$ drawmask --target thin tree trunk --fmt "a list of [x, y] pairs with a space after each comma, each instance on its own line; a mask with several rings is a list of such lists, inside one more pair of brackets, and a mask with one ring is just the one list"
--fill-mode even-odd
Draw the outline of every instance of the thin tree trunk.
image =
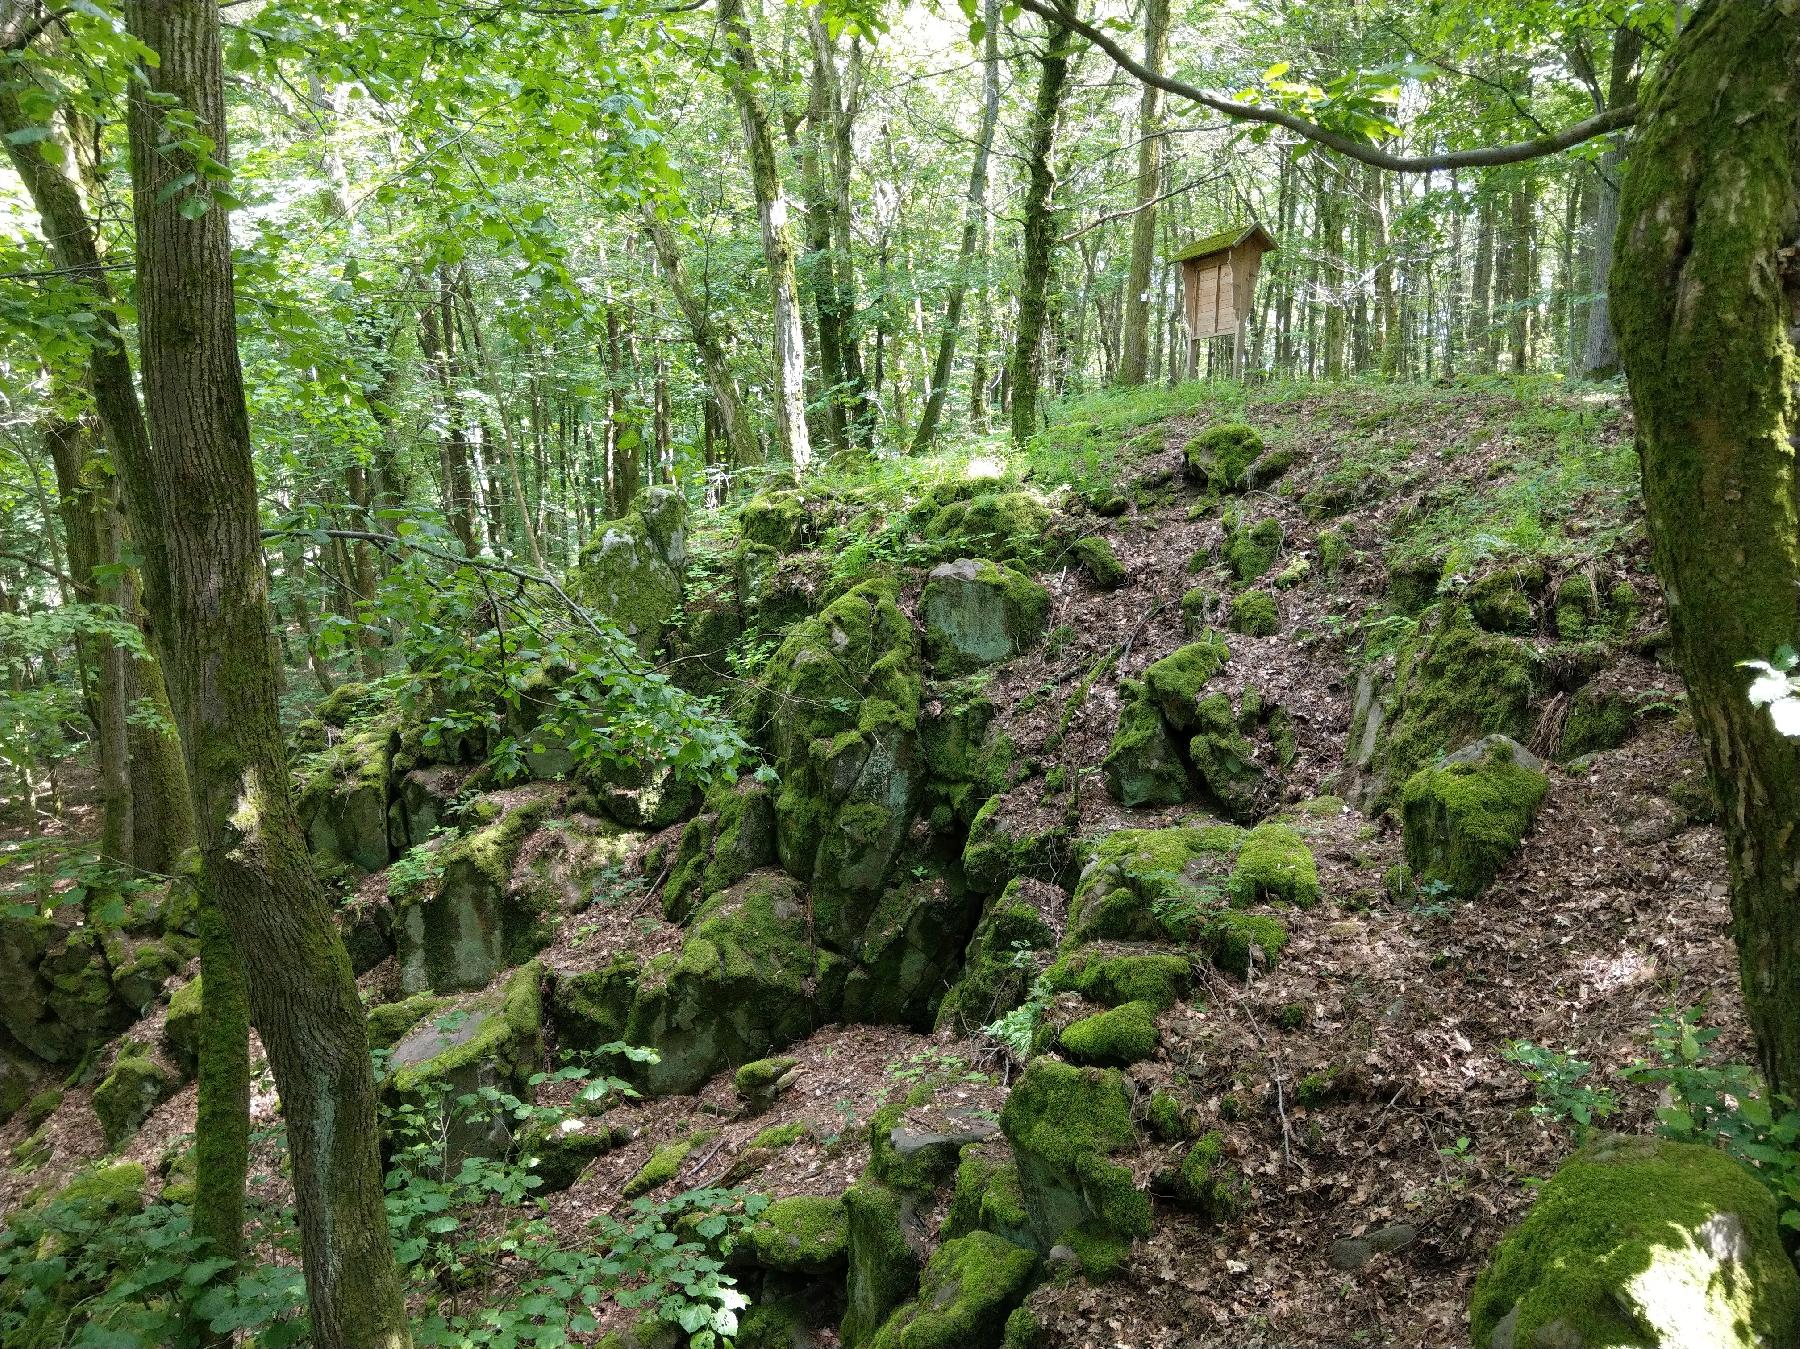
[[1470, 310], [1470, 366], [1476, 373], [1492, 373], [1495, 368], [1495, 343], [1492, 315], [1492, 296], [1494, 292], [1496, 254], [1494, 194], [1485, 183], [1477, 187], [1478, 201], [1476, 252], [1473, 271]]
[[1022, 444], [1039, 430], [1039, 401], [1044, 372], [1043, 337], [1048, 312], [1056, 233], [1052, 199], [1055, 183], [1053, 160], [1057, 129], [1068, 76], [1070, 30], [1060, 23], [1049, 24], [1040, 61], [1040, 77], [1028, 133], [1027, 184], [1024, 202], [1023, 247], [1018, 303], [1018, 319], [1011, 362], [1011, 430], [1013, 442]]
[[1512, 371], [1515, 375], [1525, 373], [1530, 361], [1536, 286], [1536, 260], [1533, 245], [1533, 209], [1535, 196], [1531, 179], [1522, 176], [1513, 188], [1511, 200], [1511, 236], [1507, 250], [1507, 279], [1510, 284], [1502, 289], [1512, 306], [1509, 318], [1509, 351]]
[[[1117, 382], [1134, 387], [1146, 382], [1149, 359], [1149, 327], [1151, 319], [1151, 276], [1155, 253], [1156, 199], [1161, 187], [1162, 139], [1161, 90], [1146, 83], [1140, 93], [1138, 131], [1137, 211], [1132, 220], [1131, 247], [1122, 318], [1122, 349]], [[1144, 65], [1159, 74], [1165, 65], [1171, 0], [1145, 0]]]
[[761, 78], [752, 38], [744, 16], [744, 0], [719, 0], [717, 15], [730, 50], [726, 78], [740, 115], [758, 210], [772, 302], [773, 348], [776, 385], [775, 414], [779, 441], [785, 460], [797, 476], [808, 471], [812, 457], [805, 405], [806, 354], [788, 202], [780, 180], [770, 119], [756, 88]]
[[191, 203], [206, 203], [207, 180], [167, 113], [177, 107], [212, 141], [215, 159], [228, 163], [217, 6], [210, 0], [128, 0], [126, 27], [160, 59], [137, 70], [128, 108], [144, 390], [152, 440], [150, 454], [123, 467], [145, 523], [146, 597], [157, 622], [184, 742], [208, 889], [246, 966], [249, 1004], [276, 1079], [286, 1122], [314, 1341], [322, 1349], [400, 1349], [411, 1341], [384, 1212], [373, 1079], [361, 1003], [325, 894], [312, 870], [289, 794], [288, 768], [276, 702], [249, 430], [236, 343], [229, 220], [217, 202], [189, 217]]
[[1676, 39], [1638, 128], [1623, 194], [1611, 281], [1613, 317], [1634, 407], [1651, 539], [1697, 732], [1718, 800], [1730, 867], [1733, 922], [1746, 1009], [1771, 1088], [1790, 1094], [1800, 1090], [1800, 793], [1800, 741], [1777, 733], [1767, 710], [1748, 702], [1742, 659], [1768, 659], [1800, 631], [1800, 482], [1795, 459], [1800, 283], [1790, 258], [1800, 224], [1800, 102], [1794, 98], [1794, 73], [1800, 69], [1800, 16], [1793, 5], [1747, 0], [1709, 0]]
[[940, 328], [928, 395], [912, 445], [913, 454], [924, 453], [936, 436], [949, 386], [971, 269], [976, 265], [986, 211], [989, 160], [998, 120], [1000, 92], [998, 40], [1000, 17], [998, 0], [987, 0], [985, 12], [983, 99], [965, 202], [964, 218], [956, 269], [953, 275]]
[[[1579, 374], [1588, 379], [1606, 379], [1618, 374], [1620, 366], [1618, 346], [1610, 314], [1609, 282], [1619, 210], [1620, 189], [1629, 141], [1627, 133], [1619, 132], [1609, 138], [1590, 185], [1595, 201], [1588, 287], [1590, 297]], [[1640, 82], [1637, 68], [1643, 45], [1642, 35], [1634, 30], [1622, 28], [1615, 31], [1608, 87], [1609, 106], [1636, 101]]]

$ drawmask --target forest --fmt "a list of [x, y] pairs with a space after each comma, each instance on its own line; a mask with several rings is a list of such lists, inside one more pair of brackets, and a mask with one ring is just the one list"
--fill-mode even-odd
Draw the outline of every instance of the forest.
[[1800, 0], [0, 0], [0, 1344], [7, 1349], [1339, 1349], [1786, 1349], [1800, 1338]]

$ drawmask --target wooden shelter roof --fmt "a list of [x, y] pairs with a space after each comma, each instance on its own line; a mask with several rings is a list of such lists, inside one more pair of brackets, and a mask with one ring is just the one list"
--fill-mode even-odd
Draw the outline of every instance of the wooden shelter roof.
[[1169, 260], [1179, 262], [1197, 260], [1235, 247], [1256, 236], [1265, 251], [1279, 249], [1274, 239], [1256, 220], [1247, 224], [1231, 227], [1200, 239], [1173, 254]]

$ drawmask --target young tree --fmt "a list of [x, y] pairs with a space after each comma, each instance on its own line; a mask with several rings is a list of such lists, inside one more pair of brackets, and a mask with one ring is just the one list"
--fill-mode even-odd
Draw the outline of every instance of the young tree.
[[411, 1343], [383, 1203], [372, 1071], [362, 1011], [348, 960], [294, 814], [277, 706], [249, 429], [237, 348], [231, 243], [226, 210], [215, 194], [227, 161], [218, 7], [210, 0], [134, 0], [125, 7], [128, 30], [159, 58], [141, 66], [128, 111], [145, 403], [151, 435], [149, 451], [124, 466], [145, 524], [147, 600], [166, 659], [209, 887], [246, 966], [250, 1008], [274, 1072], [285, 1115], [315, 1344], [325, 1349], [398, 1349]]
[[1800, 1092], [1800, 761], [1800, 741], [1778, 735], [1767, 712], [1747, 702], [1742, 659], [1767, 658], [1800, 634], [1800, 479], [1794, 463], [1800, 429], [1800, 272], [1794, 263], [1800, 235], [1800, 7], [1794, 0], [1707, 0], [1676, 40], [1639, 127], [1623, 192], [1611, 285], [1613, 319], [1635, 410], [1650, 531], [1678, 657], [1721, 812], [1731, 872], [1733, 917], [1746, 1007], [1772, 1087]]
[[[1161, 183], [1162, 147], [1162, 89], [1153, 83], [1144, 83], [1140, 96], [1138, 131], [1137, 210], [1132, 219], [1130, 263], [1124, 298], [1122, 345], [1118, 382], [1129, 387], [1143, 384], [1148, 376], [1151, 273], [1155, 254], [1156, 203]], [[1145, 0], [1144, 65], [1160, 74], [1166, 59], [1171, 0]]]
[[1043, 50], [1039, 57], [1040, 77], [1028, 131], [1027, 183], [1024, 201], [1023, 246], [1014, 347], [1010, 364], [1012, 389], [1011, 432], [1014, 441], [1021, 444], [1039, 431], [1039, 402], [1044, 370], [1043, 337], [1048, 315], [1057, 236], [1052, 198], [1056, 184], [1054, 162], [1057, 131], [1069, 74], [1070, 26], [1054, 16], [1047, 24]]

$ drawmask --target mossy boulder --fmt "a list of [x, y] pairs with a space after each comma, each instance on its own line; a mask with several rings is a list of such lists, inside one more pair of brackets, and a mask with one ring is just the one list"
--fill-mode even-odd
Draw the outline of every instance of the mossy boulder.
[[1204, 637], [1216, 624], [1227, 621], [1224, 597], [1214, 590], [1206, 587], [1194, 587], [1184, 593], [1181, 602], [1184, 635], [1190, 642]]
[[1010, 659], [1036, 645], [1043, 637], [1050, 606], [1049, 592], [1022, 573], [987, 560], [966, 558], [938, 565], [931, 572], [918, 604], [926, 651], [939, 673], [963, 673]]
[[39, 1059], [55, 1064], [73, 1063], [94, 1046], [132, 1025], [137, 1013], [116, 994], [106, 961], [102, 935], [93, 923], [72, 927], [60, 913], [56, 918], [38, 915], [0, 916], [0, 988], [7, 990], [0, 1002], [0, 1025], [21, 1047]]
[[1571, 699], [1557, 748], [1557, 758], [1565, 760], [1622, 746], [1642, 724], [1676, 716], [1684, 696], [1677, 688], [1649, 687], [1627, 687], [1608, 673], [1580, 687]]
[[506, 1150], [511, 1136], [505, 1117], [475, 1118], [457, 1106], [458, 1098], [489, 1086], [529, 1098], [528, 1078], [537, 1070], [542, 1054], [541, 966], [535, 961], [522, 966], [488, 991], [440, 1010], [400, 1040], [388, 1060], [384, 1089], [395, 1104], [421, 1110], [444, 1130], [450, 1166], [468, 1156], [498, 1156]]
[[1059, 914], [1064, 896], [1051, 884], [1022, 877], [1010, 881], [1002, 893], [988, 902], [965, 951], [960, 973], [939, 1004], [936, 1025], [971, 1034], [1022, 1003], [1028, 994], [1038, 965], [1033, 953], [1049, 951], [1057, 941], [1052, 922]]
[[658, 1050], [659, 1062], [636, 1067], [645, 1088], [660, 1095], [690, 1092], [716, 1072], [761, 1058], [834, 1019], [842, 998], [847, 962], [816, 944], [804, 888], [786, 874], [764, 870], [755, 873], [699, 906], [681, 950], [654, 957], [641, 971], [622, 1040]]
[[1544, 1185], [1524, 1222], [1498, 1246], [1492, 1261], [1477, 1279], [1470, 1308], [1472, 1337], [1477, 1349], [1588, 1349], [1624, 1345], [1661, 1349], [1751, 1349], [1800, 1343], [1800, 1280], [1783, 1247], [1775, 1199], [1757, 1178], [1717, 1148], [1653, 1138], [1606, 1136], [1586, 1145]]
[[127, 1040], [122, 1046], [110, 1071], [93, 1092], [93, 1107], [109, 1150], [117, 1148], [135, 1133], [156, 1107], [173, 1095], [180, 1087], [179, 1075], [152, 1057], [147, 1047]]
[[1534, 597], [1542, 590], [1543, 578], [1541, 567], [1530, 566], [1506, 568], [1492, 572], [1469, 584], [1463, 592], [1463, 598], [1475, 623], [1488, 632], [1516, 635], [1530, 634], [1536, 627]]
[[884, 889], [922, 794], [919, 736], [921, 689], [919, 643], [911, 623], [899, 607], [893, 582], [876, 580], [860, 584], [817, 615], [796, 627], [771, 659], [757, 701], [759, 722], [768, 728], [768, 746], [782, 782], [775, 803], [777, 847], [783, 867], [812, 886], [813, 915], [819, 937], [842, 948], [859, 937]]
[[958, 970], [982, 905], [954, 876], [921, 866], [922, 874], [906, 875], [891, 886], [877, 906], [860, 941], [849, 952], [856, 965], [844, 981], [842, 1015], [845, 1021], [908, 1025], [924, 1031], [933, 1025], [941, 999]]
[[789, 1087], [797, 1077], [796, 1068], [797, 1060], [791, 1057], [777, 1056], [752, 1061], [739, 1067], [734, 1074], [733, 1084], [749, 1113], [759, 1113], [772, 1105], [778, 1095]]
[[590, 970], [558, 971], [549, 990], [549, 1014], [562, 1047], [579, 1050], [593, 1050], [624, 1039], [644, 960], [635, 952], [621, 951]]
[[453, 998], [423, 992], [400, 1000], [375, 1005], [368, 1009], [366, 1021], [371, 1049], [386, 1049], [394, 1046], [425, 1019], [453, 1005]]
[[1149, 697], [1137, 686], [1131, 686], [1123, 698], [1116, 729], [1103, 763], [1103, 778], [1109, 795], [1127, 809], [1176, 805], [1189, 798], [1193, 791], [1189, 768], [1181, 752], [1181, 743]]
[[733, 1250], [733, 1258], [768, 1270], [819, 1277], [840, 1273], [845, 1268], [847, 1251], [847, 1220], [843, 1198], [807, 1195], [779, 1199], [769, 1205], [756, 1220], [740, 1233]]
[[843, 1196], [847, 1241], [846, 1312], [839, 1331], [845, 1349], [861, 1349], [870, 1342], [895, 1309], [915, 1294], [923, 1261], [919, 1250], [925, 1238], [917, 1215], [898, 1193], [866, 1177], [850, 1188]]
[[301, 769], [295, 806], [311, 852], [322, 861], [355, 867], [367, 873], [382, 869], [390, 862], [388, 789], [393, 751], [399, 740], [392, 726], [381, 724], [353, 733], [308, 760]]
[[1489, 736], [1464, 747], [1435, 766], [1418, 771], [1407, 783], [1402, 795], [1403, 837], [1407, 864], [1415, 880], [1422, 884], [1441, 882], [1458, 898], [1473, 899], [1485, 890], [1522, 842], [1550, 785], [1540, 762], [1520, 745], [1504, 736]]
[[1032, 493], [964, 482], [933, 490], [916, 514], [918, 536], [924, 548], [934, 560], [971, 557], [1034, 563], [1046, 553], [1052, 519], [1051, 510]]
[[1180, 1204], [1208, 1219], [1216, 1221], [1228, 1218], [1242, 1205], [1243, 1183], [1240, 1173], [1227, 1160], [1225, 1137], [1213, 1130], [1194, 1142], [1183, 1154], [1181, 1161], [1166, 1178], [1167, 1187]]
[[1204, 794], [1227, 818], [1239, 823], [1248, 823], [1261, 816], [1275, 784], [1254, 743], [1245, 732], [1256, 725], [1256, 718], [1247, 718], [1222, 691], [1203, 697], [1192, 707], [1188, 721], [1192, 731], [1187, 742], [1187, 756]]
[[400, 775], [390, 794], [388, 808], [388, 831], [390, 854], [396, 857], [432, 839], [439, 829], [452, 824], [456, 801], [470, 774], [466, 767], [453, 764], [435, 764], [413, 768]]
[[641, 654], [651, 655], [681, 603], [686, 559], [687, 506], [678, 491], [654, 487], [642, 493], [627, 516], [600, 522], [582, 552], [567, 585], [574, 598], [605, 615], [637, 642]]
[[1192, 994], [1195, 982], [1193, 963], [1189, 957], [1148, 946], [1129, 947], [1111, 943], [1080, 946], [1063, 953], [1046, 973], [1046, 983], [1052, 991], [1077, 993], [1089, 1001], [1112, 1007], [1135, 1002], [1161, 1010]]
[[1070, 546], [1070, 552], [1082, 570], [1096, 588], [1105, 591], [1117, 590], [1127, 579], [1127, 571], [1108, 540], [1098, 534], [1079, 538]]
[[1247, 590], [1236, 595], [1231, 602], [1229, 625], [1232, 631], [1248, 636], [1259, 637], [1276, 635], [1280, 628], [1280, 615], [1275, 599], [1265, 591]]
[[716, 787], [707, 794], [704, 811], [685, 826], [670, 865], [662, 899], [665, 916], [671, 921], [682, 922], [704, 897], [723, 891], [757, 869], [776, 861], [774, 791], [766, 784], [747, 774], [736, 782]]
[[1041, 806], [1020, 799], [1029, 788], [1023, 788], [1017, 793], [992, 796], [974, 817], [962, 854], [963, 876], [970, 887], [985, 894], [1001, 890], [1020, 876], [1056, 882], [1066, 878], [1073, 868], [1077, 852], [1071, 824], [1058, 817], [1045, 818]]
[[534, 1120], [521, 1131], [517, 1140], [517, 1155], [541, 1182], [540, 1194], [561, 1192], [572, 1186], [591, 1163], [630, 1141], [632, 1133], [625, 1126], [578, 1114], [571, 1114], [557, 1120]]
[[1144, 694], [1177, 733], [1192, 734], [1197, 727], [1195, 710], [1210, 682], [1230, 660], [1231, 652], [1223, 636], [1210, 631], [1201, 640], [1187, 644], [1147, 667], [1143, 679]]
[[1284, 542], [1284, 532], [1279, 520], [1264, 517], [1252, 523], [1242, 524], [1230, 532], [1225, 547], [1224, 558], [1238, 582], [1247, 584], [1261, 578], [1273, 568]]
[[1029, 1246], [1028, 1216], [1009, 1146], [1001, 1139], [992, 1142], [970, 1144], [962, 1149], [956, 1172], [951, 1206], [943, 1230], [945, 1237], [960, 1237], [978, 1229], [991, 1232], [1019, 1245]]
[[1188, 441], [1183, 450], [1184, 472], [1188, 479], [1204, 490], [1219, 493], [1243, 492], [1250, 484], [1250, 468], [1265, 452], [1264, 440], [1255, 429], [1243, 423], [1223, 423], [1208, 427]]
[[499, 971], [531, 959], [549, 940], [554, 912], [534, 888], [514, 885], [514, 869], [528, 837], [551, 813], [557, 798], [546, 789], [536, 788], [482, 800], [463, 833], [443, 844], [436, 856], [441, 869], [435, 880], [401, 896], [396, 905], [394, 935], [402, 988], [408, 994], [423, 992], [452, 993], [485, 988]]
[[899, 1307], [871, 1340], [872, 1349], [998, 1349], [1009, 1315], [1029, 1290], [1038, 1259], [1033, 1253], [988, 1232], [979, 1231], [946, 1242], [932, 1255], [921, 1276], [918, 1298]]
[[1000, 1125], [1015, 1152], [1021, 1189], [1036, 1250], [1046, 1252], [1059, 1243], [1078, 1242], [1092, 1251], [1118, 1251], [1151, 1229], [1149, 1196], [1137, 1186], [1131, 1170], [1114, 1159], [1116, 1153], [1137, 1148], [1139, 1139], [1132, 1121], [1132, 1099], [1124, 1078], [1116, 1069], [1079, 1068], [1042, 1056], [1029, 1063], [1003, 1108]]
[[937, 832], [955, 834], [957, 825], [967, 826], [990, 798], [1012, 785], [1018, 772], [1012, 742], [995, 725], [999, 709], [986, 692], [986, 677], [980, 675], [928, 685], [921, 710], [920, 737], [925, 760], [927, 801], [920, 808], [929, 808], [932, 827]]
[[1147, 1001], [1132, 1001], [1080, 1019], [1063, 1028], [1060, 1037], [1061, 1048], [1075, 1063], [1125, 1067], [1151, 1057], [1159, 1044], [1155, 1005]]
[[798, 552], [809, 544], [816, 533], [815, 520], [806, 497], [794, 489], [775, 489], [751, 498], [740, 508], [738, 520], [740, 534], [746, 541], [773, 549], [780, 554]]
[[1181, 921], [1183, 914], [1222, 899], [1235, 855], [1245, 837], [1243, 830], [1223, 824], [1150, 830], [1119, 830], [1095, 843], [1090, 860], [1082, 872], [1069, 908], [1068, 933], [1071, 941], [1112, 940], [1185, 941], [1191, 934]]
[[202, 976], [197, 975], [176, 989], [170, 998], [162, 1036], [164, 1044], [171, 1056], [187, 1075], [192, 1075], [198, 1068], [202, 1035]]
[[1229, 882], [1233, 901], [1244, 906], [1266, 902], [1280, 902], [1308, 909], [1318, 903], [1320, 892], [1315, 858], [1300, 831], [1289, 825], [1265, 821], [1248, 832], [1237, 856]]
[[627, 1198], [635, 1198], [676, 1180], [688, 1158], [694, 1151], [717, 1137], [717, 1130], [698, 1130], [682, 1137], [669, 1140], [654, 1148], [646, 1163], [623, 1186], [622, 1193]]

